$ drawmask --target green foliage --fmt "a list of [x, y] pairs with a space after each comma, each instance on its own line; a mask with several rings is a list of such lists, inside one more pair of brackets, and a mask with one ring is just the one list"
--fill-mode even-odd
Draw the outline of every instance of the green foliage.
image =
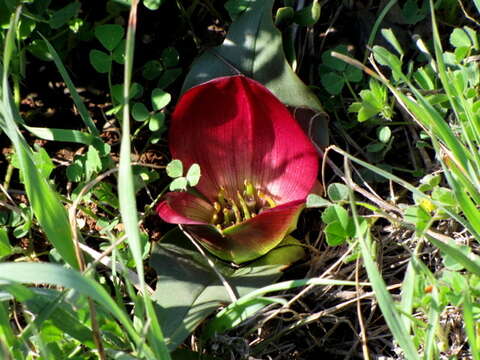
[[346, 55], [350, 54], [346, 45], [339, 45], [334, 48], [326, 51], [322, 55], [322, 63], [319, 67], [319, 72], [321, 83], [327, 92], [332, 95], [339, 95], [343, 90], [344, 86], [348, 83], [359, 83], [363, 78], [362, 71], [355, 67], [346, 63], [343, 61], [332, 56], [331, 51]]
[[166, 169], [167, 175], [174, 179], [170, 184], [170, 191], [186, 191], [188, 187], [195, 187], [198, 183], [200, 179], [201, 173], [199, 165], [195, 163], [190, 166], [185, 176], [183, 176], [184, 172], [182, 163], [179, 159], [174, 159], [167, 165]]
[[96, 27], [94, 31], [95, 36], [102, 45], [105, 50], [107, 50], [107, 53], [101, 50], [94, 49], [89, 52], [89, 59], [91, 64], [98, 73], [110, 73], [112, 69], [112, 65], [113, 61], [123, 65], [124, 61], [123, 55], [125, 51], [125, 43], [123, 39], [124, 35], [124, 30], [120, 25], [112, 24], [104, 24]]

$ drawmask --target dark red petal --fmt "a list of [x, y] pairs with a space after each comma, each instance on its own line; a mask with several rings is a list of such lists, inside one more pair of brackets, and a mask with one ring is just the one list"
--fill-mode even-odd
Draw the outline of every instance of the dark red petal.
[[300, 213], [304, 206], [304, 201], [295, 201], [267, 210], [261, 213], [253, 218], [242, 223], [224, 230], [223, 235], [212, 226], [188, 226], [189, 231], [194, 234], [199, 241], [212, 253], [225, 260], [237, 263], [241, 263], [253, 260], [265, 254], [279, 244], [285, 236], [294, 230]]
[[158, 205], [157, 210], [158, 215], [166, 222], [176, 224], [207, 224], [210, 222], [213, 211], [213, 207], [208, 202], [189, 193], [185, 192], [171, 192], [166, 194], [165, 200]]
[[259, 83], [244, 76], [233, 76], [216, 79], [190, 89], [181, 98], [172, 116], [170, 135], [170, 146], [173, 156], [183, 161], [186, 167], [198, 162], [203, 172], [198, 189], [212, 201], [216, 196], [221, 185], [233, 194], [242, 187], [245, 179], [252, 181], [254, 185], [273, 196], [277, 203], [285, 203], [293, 200], [304, 199], [314, 185], [318, 169], [318, 158], [315, 149], [287, 109], [269, 90]]

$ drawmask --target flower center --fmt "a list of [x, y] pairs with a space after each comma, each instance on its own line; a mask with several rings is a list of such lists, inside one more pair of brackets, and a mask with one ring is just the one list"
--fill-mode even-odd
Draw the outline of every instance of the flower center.
[[251, 219], [262, 211], [267, 208], [272, 208], [276, 206], [275, 201], [269, 196], [260, 190], [255, 188], [251, 182], [245, 179], [243, 189], [237, 190], [235, 194], [229, 194], [224, 187], [221, 187], [217, 196], [217, 201], [214, 202], [214, 212], [211, 221], [217, 228], [221, 230], [233, 225], [239, 224], [245, 220]]

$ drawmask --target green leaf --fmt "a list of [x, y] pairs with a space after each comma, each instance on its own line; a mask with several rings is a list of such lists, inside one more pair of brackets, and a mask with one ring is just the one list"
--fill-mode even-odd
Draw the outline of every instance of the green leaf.
[[189, 186], [193, 187], [197, 185], [200, 179], [201, 174], [201, 170], [199, 165], [195, 163], [190, 166], [190, 167], [186, 175], [186, 178], [188, 182]]
[[92, 146], [91, 145], [88, 149], [86, 156], [86, 160], [85, 165], [86, 175], [87, 179], [89, 179], [94, 175], [101, 171], [102, 167], [102, 162], [100, 158], [98, 150]]
[[122, 39], [124, 35], [124, 30], [122, 26], [115, 24], [105, 24], [103, 25], [96, 26], [94, 32], [96, 37], [108, 51], [112, 52]]
[[225, 4], [225, 8], [228, 12], [231, 19], [235, 21], [239, 16], [249, 8], [251, 7], [254, 1], [250, 0], [227, 0]]
[[178, 68], [172, 68], [174, 69], [169, 69], [165, 70], [158, 80], [157, 87], [163, 89], [167, 88], [170, 85], [182, 74], [182, 69]]
[[322, 221], [328, 224], [331, 223], [335, 222], [339, 222], [343, 227], [345, 229], [347, 228], [349, 221], [349, 216], [347, 210], [346, 210], [341, 206], [336, 204], [326, 208], [322, 215]]
[[150, 117], [150, 113], [146, 106], [142, 103], [137, 102], [133, 104], [132, 109], [132, 116], [136, 121], [143, 122], [149, 118]]
[[40, 285], [49, 285], [73, 289], [84, 296], [88, 296], [103, 306], [105, 310], [112, 314], [125, 328], [128, 333], [136, 342], [140, 342], [140, 337], [134, 329], [129, 317], [117, 304], [110, 296], [101, 285], [77, 272], [77, 271], [53, 264], [45, 263], [20, 263], [0, 263], [0, 279], [6, 280], [11, 282], [30, 283]]
[[170, 103], [171, 99], [171, 95], [163, 90], [158, 88], [154, 88], [151, 95], [152, 106], [155, 111], [157, 111], [161, 110]]
[[294, 18], [294, 22], [302, 26], [311, 26], [315, 24], [319, 20], [321, 13], [321, 6], [318, 0], [314, 0], [311, 4], [296, 12]]
[[179, 61], [179, 54], [177, 50], [173, 47], [168, 47], [162, 51], [161, 59], [166, 68], [170, 68], [178, 65]]
[[112, 56], [101, 51], [95, 49], [90, 51], [89, 55], [89, 59], [91, 64], [95, 69], [97, 72], [102, 73], [107, 73], [110, 71], [112, 63]]
[[169, 187], [170, 191], [185, 191], [187, 188], [188, 181], [187, 180], [185, 177], [177, 177], [171, 182]]
[[164, 0], [143, 0], [143, 3], [146, 8], [153, 11], [154, 10], [156, 10], [163, 4]]
[[119, 44], [120, 45], [116, 46], [112, 53], [112, 58], [116, 63], [120, 64], [124, 64], [125, 62], [125, 54], [126, 40], [124, 39], [122, 39]]
[[362, 70], [350, 65], [347, 65], [346, 70], [345, 68], [344, 74], [346, 78], [349, 82], [357, 83], [361, 81], [363, 78], [363, 74]]
[[[157, 274], [157, 282], [156, 289], [153, 299], [157, 305], [157, 312], [159, 320], [162, 324], [169, 349], [173, 350], [208, 316], [223, 304], [230, 301], [228, 294], [217, 276], [203, 258], [179, 229], [174, 229], [165, 236], [153, 249], [150, 264], [155, 270]], [[213, 257], [211, 258], [217, 268], [223, 275], [232, 288], [241, 296], [255, 289], [275, 281], [282, 274], [278, 271], [282, 266], [274, 266], [244, 267], [236, 271]], [[175, 294], [175, 296], [165, 296], [165, 294]]]
[[341, 92], [343, 88], [344, 84], [344, 77], [334, 72], [330, 72], [321, 76], [321, 82], [323, 86], [327, 91], [329, 94], [334, 95], [339, 95]]
[[343, 244], [349, 237], [349, 235], [343, 225], [338, 221], [334, 221], [330, 223], [325, 227], [324, 231], [326, 238], [327, 244], [330, 246], [337, 246]]
[[469, 48], [473, 45], [471, 40], [469, 36], [465, 30], [460, 28], [455, 28], [452, 32], [449, 39], [451, 45], [455, 47], [455, 48], [466, 47], [464, 48]]
[[71, 19], [76, 16], [81, 6], [80, 2], [74, 1], [76, 2], [72, 2], [61, 9], [53, 13], [52, 17], [48, 20], [49, 25], [54, 29], [58, 29], [67, 23]]
[[382, 126], [377, 130], [378, 138], [382, 143], [386, 143], [390, 140], [391, 136], [391, 131], [390, 127], [386, 126]]
[[167, 164], [166, 171], [168, 176], [172, 178], [182, 177], [183, 173], [183, 165], [181, 161], [182, 160], [174, 159]]
[[[247, 10], [233, 22], [230, 27], [226, 38], [221, 46], [208, 50], [196, 59], [183, 85], [182, 92], [194, 86], [217, 77], [234, 75], [240, 73], [262, 83], [285, 104], [294, 108], [309, 108], [321, 113], [325, 113], [319, 101], [311, 91], [298, 77], [293, 71], [287, 62], [284, 54], [281, 33], [273, 26], [272, 11], [273, 0], [252, 0]], [[326, 119], [320, 119], [323, 136], [323, 145], [328, 144], [328, 131]]]
[[13, 249], [9, 242], [7, 229], [3, 227], [0, 227], [0, 259], [3, 257], [10, 255], [13, 251]]
[[44, 148], [39, 148], [38, 151], [34, 152], [33, 155], [33, 160], [35, 165], [38, 169], [43, 177], [47, 179], [48, 179], [51, 173], [55, 168], [55, 167], [50, 157]]
[[332, 205], [329, 201], [320, 196], [316, 194], [309, 194], [307, 197], [306, 203], [306, 207], [309, 208], [326, 207]]
[[344, 61], [332, 56], [330, 53], [335, 52], [346, 55], [350, 55], [347, 46], [342, 44], [343, 45], [339, 45], [332, 49], [323, 52], [321, 58], [322, 60], [322, 64], [333, 70], [335, 70], [341, 72], [345, 70], [348, 64]]
[[142, 69], [142, 75], [145, 79], [150, 80], [152, 80], [160, 76], [164, 70], [162, 64], [157, 60], [151, 60], [146, 63], [145, 64]]
[[155, 113], [150, 117], [148, 126], [150, 131], [155, 132], [159, 131], [165, 128], [165, 114], [163, 113]]
[[382, 29], [381, 32], [383, 36], [397, 52], [399, 55], [403, 56], [404, 54], [403, 50], [394, 33], [391, 29]]
[[51, 141], [70, 142], [79, 143], [87, 145], [90, 145], [99, 140], [99, 138], [91, 135], [87, 133], [76, 130], [51, 128], [33, 127], [23, 125], [23, 127], [36, 136], [42, 139]]
[[40, 34], [42, 36], [44, 44], [46, 45], [50, 54], [54, 61], [56, 66], [68, 88], [71, 96], [80, 115], [83, 121], [91, 133], [95, 135], [100, 135], [85, 105], [82, 101], [79, 94], [63, 64], [59, 56], [49, 41]]
[[347, 186], [343, 184], [339, 183], [333, 183], [328, 186], [327, 191], [328, 197], [329, 197], [331, 201], [335, 202], [345, 200], [349, 199], [348, 198], [349, 190]]

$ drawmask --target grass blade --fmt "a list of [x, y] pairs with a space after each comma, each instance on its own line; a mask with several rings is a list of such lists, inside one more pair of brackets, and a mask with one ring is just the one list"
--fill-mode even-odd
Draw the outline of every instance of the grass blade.
[[99, 132], [90, 116], [90, 115], [85, 105], [82, 101], [71, 79], [60, 58], [58, 54], [54, 48], [46, 38], [41, 34], [40, 35], [44, 41], [56, 65], [59, 72], [64, 80], [82, 119], [89, 130], [92, 134], [98, 136]]
[[4, 121], [2, 127], [12, 142], [18, 156], [19, 164], [23, 177], [26, 192], [34, 213], [39, 223], [46, 234], [48, 239], [58, 251], [64, 260], [73, 267], [78, 268], [72, 236], [71, 230], [66, 211], [56, 194], [34, 164], [31, 155], [31, 150], [20, 133], [14, 119], [19, 116], [18, 111], [12, 104], [9, 91], [8, 80], [8, 75], [9, 63], [12, 56], [15, 28], [16, 30], [21, 7], [16, 11], [16, 16], [12, 18], [5, 42], [4, 57], [4, 71], [2, 75], [2, 98], [0, 102], [0, 113]]
[[144, 303], [150, 324], [147, 335], [156, 354], [161, 359], [169, 360], [170, 357], [166, 343], [152, 304], [150, 299], [146, 292], [140, 235], [138, 227], [138, 220], [131, 161], [130, 120], [130, 110], [129, 103], [135, 38], [138, 0], [132, 0], [127, 33], [124, 74], [123, 112], [122, 123], [122, 137], [121, 141], [118, 184], [120, 211], [128, 239], [129, 246], [134, 260], [142, 289]]
[[4, 263], [0, 264], [0, 280], [12, 282], [30, 283], [38, 285], [50, 284], [54, 286], [63, 287], [75, 290], [82, 294], [91, 298], [104, 307], [106, 311], [110, 312], [124, 327], [133, 340], [138, 343], [142, 340], [136, 332], [128, 316], [120, 308], [101, 285], [94, 281], [82, 275], [77, 271], [53, 264], [45, 263], [19, 263]]

